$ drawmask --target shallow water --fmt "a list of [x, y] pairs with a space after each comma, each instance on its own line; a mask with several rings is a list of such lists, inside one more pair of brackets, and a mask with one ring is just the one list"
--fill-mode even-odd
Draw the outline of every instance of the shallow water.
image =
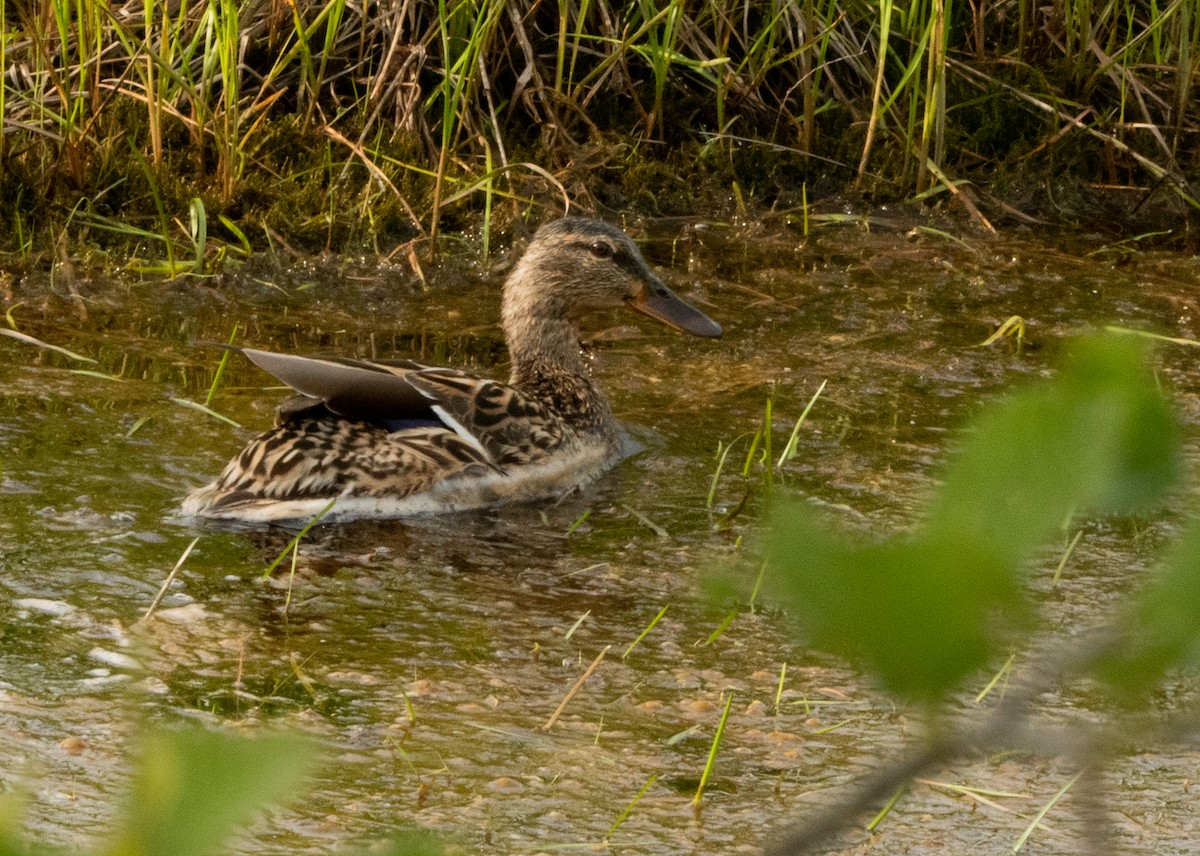
[[[596, 374], [644, 451], [594, 486], [556, 506], [518, 507], [445, 519], [327, 526], [304, 540], [295, 572], [260, 578], [293, 533], [219, 530], [181, 519], [175, 510], [186, 491], [212, 477], [284, 396], [244, 360], [232, 359], [211, 406], [246, 427], [235, 428], [171, 400], [204, 401], [221, 353], [200, 343], [227, 340], [269, 349], [418, 358], [504, 376], [504, 350], [496, 319], [501, 271], [441, 274], [424, 289], [404, 271], [357, 264], [300, 266], [278, 276], [255, 269], [224, 281], [82, 282], [71, 300], [37, 278], [15, 285], [7, 307], [22, 332], [97, 360], [89, 365], [3, 337], [0, 348], [0, 783], [30, 790], [28, 828], [39, 840], [77, 844], [109, 829], [128, 767], [124, 755], [139, 722], [197, 718], [291, 726], [321, 737], [333, 757], [300, 803], [272, 812], [237, 842], [236, 852], [324, 852], [379, 837], [398, 824], [434, 829], [469, 852], [540, 852], [605, 840], [622, 853], [755, 852], [784, 821], [821, 804], [913, 740], [909, 715], [846, 664], [803, 648], [778, 612], [743, 613], [717, 635], [725, 614], [696, 593], [707, 570], [739, 562], [761, 525], [763, 476], [741, 474], [746, 444], [773, 389], [775, 455], [821, 380], [829, 384], [800, 433], [799, 454], [774, 477], [856, 528], [883, 531], [910, 523], [960, 423], [1006, 384], [1045, 371], [1064, 336], [1108, 322], [1194, 338], [1198, 260], [1166, 254], [1119, 258], [1084, 236], [1059, 245], [1032, 238], [947, 238], [881, 218], [814, 234], [656, 224], [646, 252], [674, 287], [727, 326], [721, 342], [688, 339], [626, 315], [591, 322]], [[1071, 777], [1065, 762], [1000, 756], [950, 766], [938, 781], [1022, 794], [984, 805], [938, 785], [918, 785], [871, 835], [860, 825], [830, 849], [882, 853], [1008, 853], [1034, 813]], [[1065, 637], [1097, 623], [1135, 587], [1180, 519], [1177, 509], [1159, 519], [1091, 524], [1057, 587], [1049, 585], [1057, 554], [1035, 578], [1036, 597]], [[1188, 853], [1200, 832], [1200, 802], [1190, 791], [1200, 753], [1135, 753], [1110, 772], [1122, 845], [1131, 853]], [[1182, 346], [1160, 351], [1160, 375], [1178, 398], [1193, 446], [1200, 420], [1198, 354]], [[1058, 853], [1075, 845], [1084, 822], [1066, 802], [1053, 811], [1023, 852]], [[1047, 728], [1097, 717], [1087, 694], [1073, 689], [1041, 700]], [[690, 805], [729, 691], [734, 703], [701, 814]], [[976, 346], [1011, 314], [1029, 322], [1028, 346]], [[200, 540], [148, 626], [131, 630], [188, 544]], [[549, 732], [541, 729], [590, 662], [608, 652]], [[707, 505], [718, 441], [737, 444]], [[631, 799], [657, 775], [625, 822], [608, 834]], [[665, 617], [622, 657], [665, 604]]]

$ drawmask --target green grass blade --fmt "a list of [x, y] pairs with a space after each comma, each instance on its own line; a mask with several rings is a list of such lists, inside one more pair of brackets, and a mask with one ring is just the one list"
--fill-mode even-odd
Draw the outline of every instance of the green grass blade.
[[1018, 853], [1035, 830], [1050, 811], [1074, 784], [1083, 772], [1081, 771], [1070, 778], [1037, 813], [1012, 847], [1011, 852]]
[[727, 697], [726, 703], [715, 733], [701, 778], [692, 802], [693, 808], [698, 808], [712, 773], [719, 748], [725, 729], [734, 696], [734, 693], [730, 692]]
[[670, 604], [665, 604], [652, 620], [630, 644], [622, 655], [620, 660], [624, 660], [633, 650], [652, 630], [666, 613]]
[[796, 457], [799, 431], [819, 397], [823, 392], [827, 384], [827, 379], [822, 381], [818, 388], [809, 400], [797, 421], [779, 458], [776, 466], [781, 467], [786, 462]]
[[219, 420], [235, 428], [242, 428], [240, 424], [232, 419], [221, 414], [203, 404], [188, 399], [178, 398], [170, 398], [169, 400], [178, 405], [201, 412], [211, 417]]

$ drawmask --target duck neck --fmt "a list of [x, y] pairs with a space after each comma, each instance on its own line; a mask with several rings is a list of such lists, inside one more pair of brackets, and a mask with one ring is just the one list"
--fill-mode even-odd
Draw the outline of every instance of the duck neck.
[[568, 423], [581, 432], [616, 435], [610, 407], [595, 383], [583, 355], [579, 333], [575, 326], [564, 318], [529, 315], [513, 317], [506, 305], [504, 323], [512, 367], [509, 384], [523, 393], [551, 407]]

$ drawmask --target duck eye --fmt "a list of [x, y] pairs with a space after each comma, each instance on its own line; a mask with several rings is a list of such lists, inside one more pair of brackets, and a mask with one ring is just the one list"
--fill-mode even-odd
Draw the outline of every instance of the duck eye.
[[590, 245], [589, 249], [592, 255], [599, 259], [605, 259], [610, 258], [614, 255], [614, 251], [611, 245], [603, 241], [596, 241]]

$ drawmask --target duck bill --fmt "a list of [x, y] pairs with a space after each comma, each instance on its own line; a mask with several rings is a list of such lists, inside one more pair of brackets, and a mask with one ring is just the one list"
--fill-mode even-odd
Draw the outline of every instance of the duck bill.
[[682, 300], [661, 283], [657, 281], [644, 287], [638, 295], [628, 300], [626, 305], [633, 310], [649, 316], [676, 329], [706, 338], [720, 338], [724, 332], [720, 325], [701, 312]]

